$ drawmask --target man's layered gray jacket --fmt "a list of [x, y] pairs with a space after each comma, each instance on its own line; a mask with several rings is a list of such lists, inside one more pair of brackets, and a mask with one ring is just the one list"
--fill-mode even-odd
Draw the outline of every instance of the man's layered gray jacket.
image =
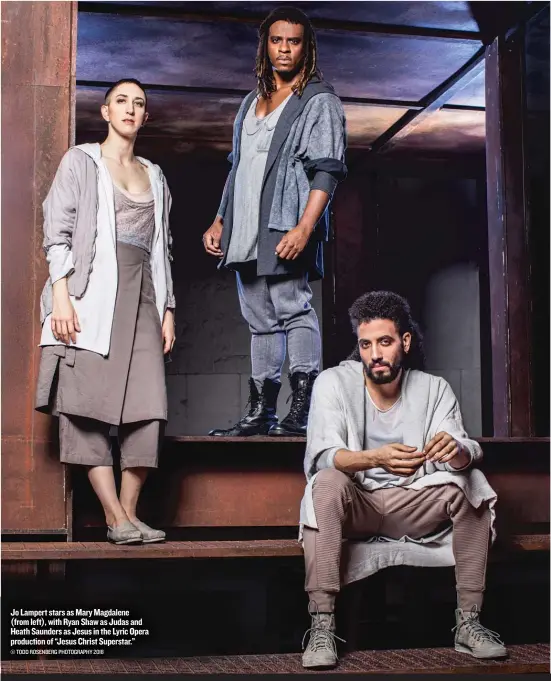
[[[305, 250], [295, 261], [281, 260], [274, 252], [284, 234], [297, 225], [305, 209], [311, 189], [321, 189], [332, 197], [338, 182], [345, 178], [347, 170], [344, 161], [346, 138], [344, 109], [330, 84], [315, 78], [309, 82], [301, 97], [293, 93], [276, 126], [268, 154], [260, 199], [257, 276], [294, 273], [308, 271], [311, 279], [323, 277], [322, 242], [328, 239], [329, 230], [328, 209], [321, 217]], [[221, 245], [223, 252], [227, 252], [232, 230], [235, 175], [239, 163], [243, 120], [257, 92], [253, 91], [246, 96], [235, 119], [233, 137], [233, 150], [229, 158], [232, 168], [227, 179], [218, 213], [224, 224]], [[221, 266], [226, 265], [223, 257]]]

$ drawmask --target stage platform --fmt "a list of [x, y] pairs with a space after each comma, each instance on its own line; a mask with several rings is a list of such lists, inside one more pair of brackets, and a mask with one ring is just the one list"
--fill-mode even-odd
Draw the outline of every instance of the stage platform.
[[[298, 674], [306, 672], [301, 665], [301, 654], [291, 654], [135, 659], [38, 660], [28, 661], [3, 662], [1, 668], [3, 674], [141, 674]], [[509, 658], [502, 660], [482, 661], [448, 648], [439, 648], [363, 651], [348, 653], [342, 656], [338, 669], [322, 673], [349, 674], [443, 673], [462, 674], [502, 674], [549, 673], [549, 644], [544, 644], [509, 646]]]

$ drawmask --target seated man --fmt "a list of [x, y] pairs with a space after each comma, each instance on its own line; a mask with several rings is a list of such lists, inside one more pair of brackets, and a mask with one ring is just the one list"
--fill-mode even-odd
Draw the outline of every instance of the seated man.
[[[305, 466], [308, 483], [300, 512], [306, 568], [306, 586], [312, 623], [309, 641], [303, 656], [303, 667], [312, 668], [336, 666], [334, 603], [341, 586], [341, 550], [347, 546], [343, 583], [356, 580], [390, 565], [455, 565], [458, 603], [456, 612], [455, 649], [478, 658], [503, 657], [508, 653], [497, 635], [478, 621], [484, 593], [488, 547], [493, 536], [495, 494], [482, 473], [470, 467], [482, 457], [480, 446], [466, 435], [459, 406], [447, 381], [423, 371], [422, 338], [405, 299], [392, 292], [370, 292], [360, 297], [348, 311], [358, 339], [358, 347], [349, 360], [322, 372], [315, 381], [309, 418]], [[357, 540], [343, 545], [342, 539]]]

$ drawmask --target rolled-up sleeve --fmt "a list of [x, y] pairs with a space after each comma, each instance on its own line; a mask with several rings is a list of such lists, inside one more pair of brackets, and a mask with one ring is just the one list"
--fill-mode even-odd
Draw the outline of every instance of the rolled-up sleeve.
[[311, 190], [319, 189], [332, 196], [338, 183], [346, 178], [347, 170], [344, 160], [346, 145], [346, 124], [344, 112], [341, 102], [335, 95], [325, 93], [313, 97], [310, 103], [309, 120], [305, 130], [307, 139], [302, 159], [305, 171], [310, 180], [310, 186]]
[[74, 264], [72, 252], [68, 246], [64, 245], [53, 245], [46, 252], [46, 257], [49, 267], [49, 271], [51, 283], [53, 284], [60, 279], [69, 276], [74, 270]]
[[311, 161], [307, 161], [303, 164], [307, 173], [313, 177], [311, 184], [311, 190], [318, 189], [324, 191], [332, 196], [339, 182], [346, 178], [346, 167], [343, 162], [327, 158], [325, 159], [318, 159]]
[[343, 447], [332, 447], [325, 450], [317, 457], [316, 466], [318, 470], [325, 468], [334, 468], [335, 466], [334, 462], [335, 456], [339, 449], [343, 449]]
[[76, 216], [78, 197], [78, 188], [72, 166], [72, 153], [71, 149], [64, 156], [56, 173], [53, 183], [43, 204], [44, 222], [44, 235], [43, 246], [49, 266], [50, 277], [52, 284], [73, 272], [74, 268], [72, 249], [72, 239]]

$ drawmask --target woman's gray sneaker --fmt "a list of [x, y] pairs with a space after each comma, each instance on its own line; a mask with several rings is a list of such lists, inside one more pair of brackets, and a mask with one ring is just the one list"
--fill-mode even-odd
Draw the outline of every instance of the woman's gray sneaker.
[[108, 541], [118, 545], [126, 544], [141, 543], [142, 541], [142, 535], [139, 529], [134, 524], [129, 521], [125, 521], [116, 527], [112, 527], [108, 526], [107, 537]]
[[143, 543], [150, 543], [161, 542], [166, 539], [166, 533], [161, 530], [157, 530], [150, 527], [146, 524], [141, 521], [137, 520], [133, 523], [141, 534], [142, 539]]

